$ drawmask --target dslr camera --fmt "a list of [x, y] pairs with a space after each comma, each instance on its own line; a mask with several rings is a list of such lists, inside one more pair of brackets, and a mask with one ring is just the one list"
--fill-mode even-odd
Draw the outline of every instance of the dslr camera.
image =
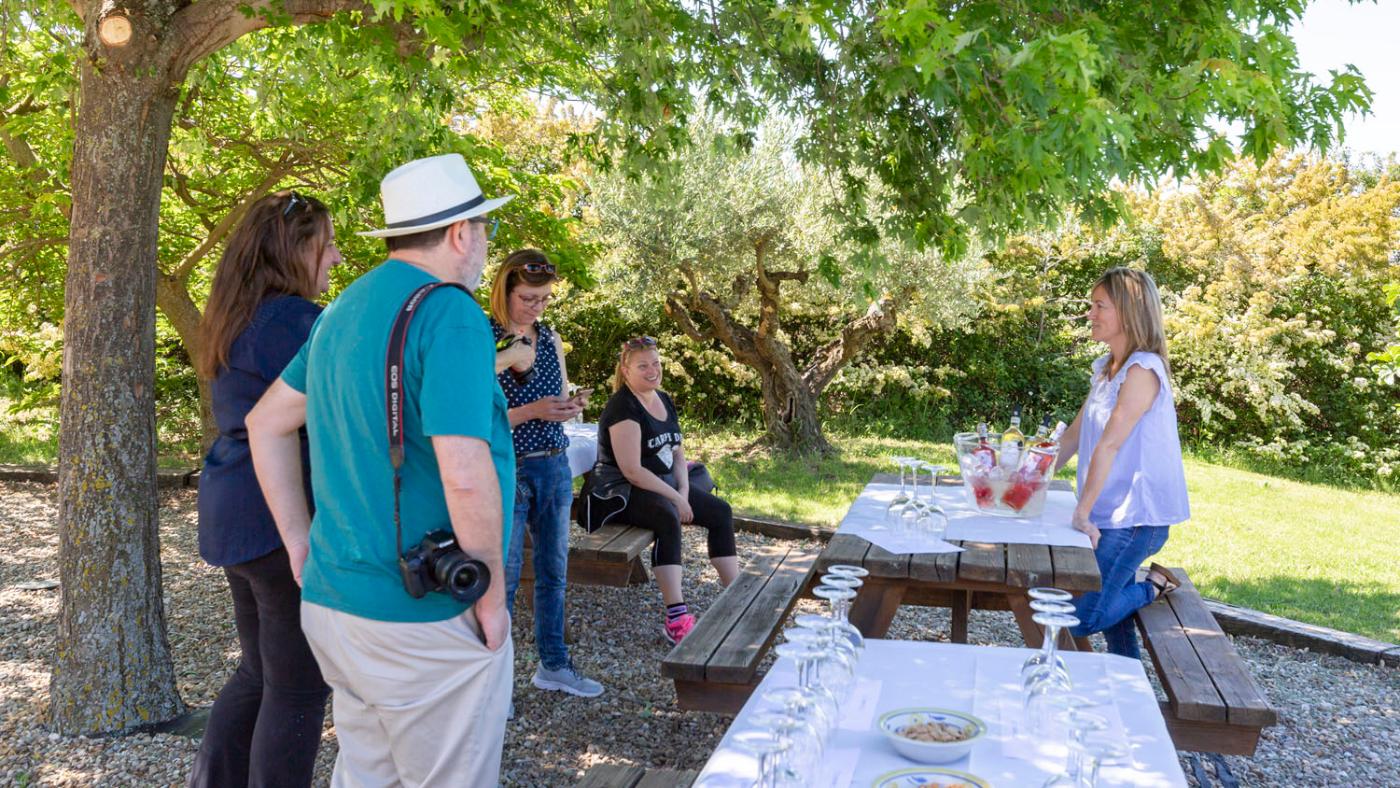
[[414, 598], [421, 598], [430, 592], [443, 593], [464, 604], [473, 604], [483, 596], [490, 583], [490, 569], [484, 562], [468, 557], [458, 546], [452, 533], [444, 528], [428, 533], [418, 545], [409, 550], [400, 557], [399, 565], [405, 590]]

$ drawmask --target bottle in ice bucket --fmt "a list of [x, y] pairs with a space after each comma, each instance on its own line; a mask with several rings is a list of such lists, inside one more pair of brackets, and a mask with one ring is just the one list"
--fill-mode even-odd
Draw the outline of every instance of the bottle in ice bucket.
[[1021, 453], [1025, 443], [1025, 434], [1020, 430], [1021, 416], [1021, 407], [1018, 405], [1014, 407], [1009, 426], [1003, 434], [1001, 440], [1001, 449], [1000, 464], [1009, 474], [1017, 468]]
[[1017, 512], [1022, 512], [1037, 494], [1044, 491], [1053, 473], [1058, 451], [1058, 442], [1067, 425], [1060, 421], [1049, 436], [1032, 442], [1031, 446], [1025, 453], [1008, 487], [1001, 497], [1001, 503]]
[[972, 473], [968, 481], [971, 486], [978, 506], [991, 506], [993, 502], [993, 491], [991, 485], [990, 474], [997, 468], [998, 460], [996, 449], [990, 444], [988, 423], [979, 423], [978, 432], [978, 446], [971, 451], [973, 463]]

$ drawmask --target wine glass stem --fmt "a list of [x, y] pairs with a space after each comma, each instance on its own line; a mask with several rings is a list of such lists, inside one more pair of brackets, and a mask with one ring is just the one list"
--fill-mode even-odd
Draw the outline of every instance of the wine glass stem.
[[815, 660], [808, 658], [799, 659], [797, 663], [799, 686], [805, 689], [810, 689], [815, 688]]
[[1052, 670], [1054, 669], [1057, 657], [1058, 637], [1061, 627], [1057, 625], [1047, 625], [1046, 640], [1044, 646], [1044, 651], [1047, 667]]

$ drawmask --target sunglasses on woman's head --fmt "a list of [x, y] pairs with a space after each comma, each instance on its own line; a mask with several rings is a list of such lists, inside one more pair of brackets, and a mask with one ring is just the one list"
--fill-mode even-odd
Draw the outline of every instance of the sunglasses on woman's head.
[[290, 194], [282, 212], [282, 217], [286, 218], [300, 205], [304, 205], [308, 204], [306, 200], [294, 191], [288, 193]]
[[542, 274], [552, 276], [556, 274], [556, 269], [553, 264], [546, 262], [542, 263], [536, 262], [522, 264], [519, 269], [526, 273], [537, 275]]
[[657, 340], [649, 336], [640, 336], [623, 341], [623, 347], [630, 349], [634, 349], [653, 348], [657, 346]]

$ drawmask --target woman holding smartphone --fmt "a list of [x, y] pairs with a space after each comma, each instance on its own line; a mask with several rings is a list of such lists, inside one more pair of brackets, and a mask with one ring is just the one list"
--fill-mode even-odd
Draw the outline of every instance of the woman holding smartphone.
[[534, 687], [594, 698], [604, 692], [601, 684], [580, 674], [574, 667], [564, 637], [569, 518], [573, 497], [572, 476], [566, 452], [569, 443], [562, 424], [581, 412], [587, 401], [588, 390], [576, 397], [567, 397], [568, 381], [562, 341], [554, 331], [540, 320], [550, 302], [557, 277], [555, 267], [540, 250], [523, 249], [508, 256], [495, 274], [490, 297], [491, 322], [498, 342], [498, 378], [508, 401], [517, 463], [517, 486], [514, 504], [514, 527], [506, 560], [507, 608], [512, 610], [523, 564], [524, 531], [528, 528], [533, 542], [535, 639], [540, 662], [532, 680]]
[[1084, 594], [1074, 602], [1080, 625], [1070, 631], [1076, 638], [1103, 631], [1110, 653], [1137, 658], [1139, 650], [1132, 614], [1180, 584], [1170, 572], [1154, 563], [1142, 582], [1136, 578], [1141, 563], [1164, 547], [1171, 526], [1189, 519], [1189, 506], [1171, 384], [1161, 305], [1155, 282], [1145, 271], [1114, 267], [1103, 274], [1091, 291], [1088, 316], [1093, 340], [1107, 344], [1109, 352], [1092, 363], [1091, 388], [1083, 406], [1061, 440], [1060, 466], [1078, 451], [1078, 500], [1071, 525], [1090, 537], [1102, 579], [1101, 591]]

